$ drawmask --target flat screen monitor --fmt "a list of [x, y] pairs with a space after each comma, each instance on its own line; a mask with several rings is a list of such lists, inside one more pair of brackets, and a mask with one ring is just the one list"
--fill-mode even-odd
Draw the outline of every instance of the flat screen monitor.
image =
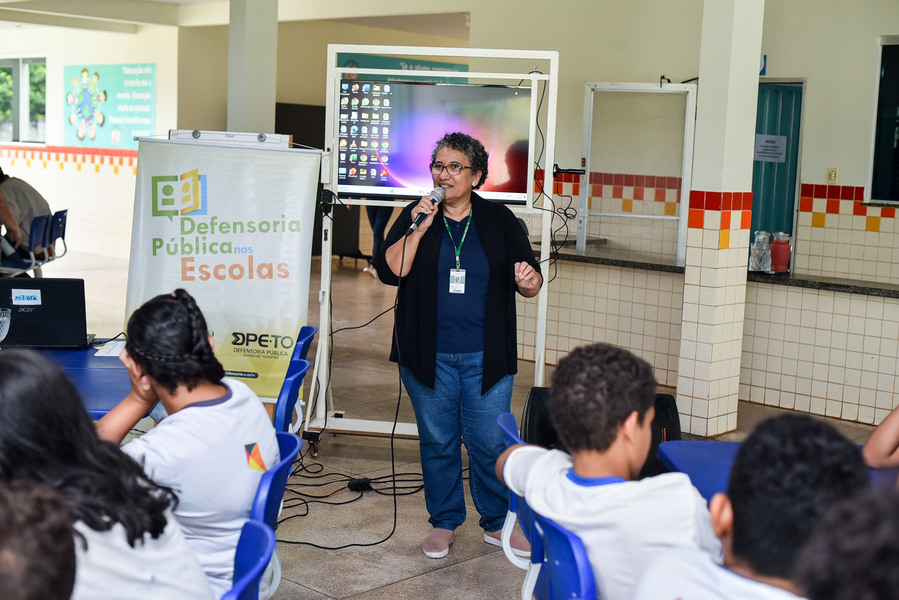
[[531, 91], [528, 87], [490, 85], [467, 85], [394, 81], [367, 81], [346, 79], [341, 81], [338, 132], [338, 193], [347, 197], [413, 199], [425, 194], [433, 188], [429, 165], [436, 142], [447, 133], [462, 132], [481, 140], [489, 155], [487, 182], [476, 192], [487, 199], [515, 204], [525, 204], [527, 196], [528, 155]]

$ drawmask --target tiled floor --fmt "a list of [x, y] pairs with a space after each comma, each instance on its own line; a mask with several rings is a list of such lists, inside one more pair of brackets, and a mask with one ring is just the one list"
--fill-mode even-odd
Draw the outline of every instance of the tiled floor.
[[[278, 527], [279, 551], [283, 565], [283, 578], [275, 599], [319, 600], [353, 598], [369, 600], [404, 598], [461, 599], [517, 597], [524, 573], [507, 562], [500, 549], [483, 542], [469, 495], [469, 520], [458, 530], [448, 558], [437, 560], [425, 559], [419, 544], [429, 531], [422, 492], [396, 497], [370, 491], [354, 492], [347, 489], [348, 479], [371, 478], [376, 489], [389, 488], [392, 462], [390, 439], [323, 434], [316, 459], [305, 455], [301, 475], [291, 478], [284, 516], [295, 517]], [[346, 417], [392, 421], [397, 408], [397, 368], [386, 360], [392, 319], [388, 313], [367, 327], [337, 332], [340, 328], [362, 325], [392, 305], [394, 289], [383, 285], [361, 270], [365, 263], [346, 259], [334, 262], [332, 328], [335, 332], [331, 382], [335, 408], [346, 412]], [[72, 253], [45, 268], [46, 277], [79, 277], [85, 279], [89, 331], [107, 338], [123, 330], [127, 262]], [[402, 486], [414, 486], [420, 478], [403, 473], [421, 474], [416, 441], [396, 440], [394, 446], [395, 467]], [[739, 406], [739, 430], [717, 439], [742, 440], [759, 421], [783, 410], [743, 402]], [[533, 364], [521, 363], [513, 398], [513, 412], [519, 416], [533, 379]], [[873, 429], [866, 425], [830, 420], [850, 438], [862, 444]], [[318, 323], [318, 259], [314, 259], [309, 321]], [[401, 399], [400, 421], [412, 422], [412, 412], [407, 398]], [[313, 544], [330, 548], [354, 544], [340, 551], [316, 548]], [[314, 502], [312, 496], [326, 497]]]

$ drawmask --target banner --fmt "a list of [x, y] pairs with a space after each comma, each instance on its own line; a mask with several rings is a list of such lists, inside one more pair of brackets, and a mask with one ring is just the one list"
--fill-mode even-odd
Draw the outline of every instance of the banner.
[[205, 316], [215, 344], [215, 353], [230, 377], [242, 379], [261, 397], [277, 398], [298, 331], [307, 321], [313, 220], [321, 157], [320, 151], [257, 147], [225, 142], [220, 145], [167, 140], [141, 139], [139, 144], [130, 263], [126, 307], [127, 316], [153, 296], [182, 287], [195, 297]]

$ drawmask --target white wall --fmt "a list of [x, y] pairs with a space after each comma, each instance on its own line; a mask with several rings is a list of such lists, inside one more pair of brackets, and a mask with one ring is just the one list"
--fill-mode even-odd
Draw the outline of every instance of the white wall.
[[17, 26], [4, 23], [0, 29], [0, 57], [46, 57], [47, 72], [46, 99], [47, 145], [63, 145], [66, 83], [64, 79], [64, 67], [71, 66], [134, 63], [155, 63], [157, 67], [156, 132], [164, 133], [176, 126], [177, 117], [178, 63], [178, 44], [177, 29], [173, 27], [143, 26], [134, 34], [93, 31], [24, 24]]
[[807, 183], [825, 184], [827, 167], [838, 167], [840, 185], [868, 186], [870, 178], [869, 154], [873, 143], [875, 96], [879, 59], [878, 35], [899, 34], [899, 4], [894, 0], [868, 0], [852, 3], [836, 0], [778, 0], [766, 2], [762, 50], [768, 56], [767, 73], [769, 77], [807, 79], [804, 102], [801, 180]]

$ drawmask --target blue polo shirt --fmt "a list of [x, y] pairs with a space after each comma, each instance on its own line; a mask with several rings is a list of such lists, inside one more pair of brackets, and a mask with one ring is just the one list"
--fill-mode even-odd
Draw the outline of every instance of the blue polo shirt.
[[[465, 294], [450, 293], [450, 271], [455, 268], [455, 254], [453, 239], [457, 245], [462, 239], [468, 217], [458, 222], [444, 216], [452, 237], [452, 241], [445, 228], [438, 259], [437, 296], [437, 307], [438, 323], [436, 339], [438, 353], [466, 353], [484, 351], [484, 343], [489, 273], [489, 264], [473, 219], [461, 247], [460, 264], [465, 273]], [[431, 226], [443, 226], [440, 217]]]

